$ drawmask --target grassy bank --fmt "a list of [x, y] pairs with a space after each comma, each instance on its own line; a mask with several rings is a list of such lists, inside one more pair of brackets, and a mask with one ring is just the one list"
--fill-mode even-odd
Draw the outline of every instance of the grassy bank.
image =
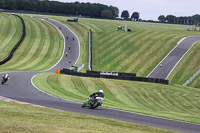
[[34, 70], [38, 71], [41, 70], [45, 70], [53, 66], [60, 58], [62, 54], [64, 46], [64, 41], [61, 35], [57, 29], [50, 24], [44, 21], [38, 19], [25, 16], [23, 16], [24, 22], [25, 20], [26, 30], [26, 35], [24, 40], [20, 46], [14, 54], [13, 58], [7, 63], [3, 65], [0, 66], [0, 72], [5, 71], [15, 71], [30, 70]]
[[115, 120], [96, 117], [80, 114], [68, 112], [54, 110], [45, 108], [29, 106], [27, 105], [22, 105], [14, 103], [9, 103], [0, 101], [0, 118], [1, 116], [0, 123], [0, 132], [17, 132], [15, 133], [22, 132], [61, 132], [71, 132], [69, 133], [85, 132], [89, 133], [96, 132], [124, 133], [125, 132], [144, 133], [142, 132], [150, 133], [154, 132], [155, 133], [175, 133], [175, 132], [141, 125], [130, 123], [123, 122]]
[[117, 109], [126, 110], [146, 114], [163, 117], [185, 121], [191, 122], [200, 123], [200, 118], [199, 116], [200, 110], [199, 106], [200, 102], [200, 90], [193, 88], [178, 86], [172, 86], [156, 84], [128, 81], [102, 79], [88, 78], [72, 76], [56, 74], [50, 73], [45, 74], [41, 74], [37, 76], [33, 79], [35, 85], [44, 91], [59, 97], [75, 101], [84, 102], [90, 94], [99, 90], [99, 89], [103, 89], [105, 94], [105, 100], [103, 104], [104, 107], [117, 108]]
[[[93, 66], [94, 70], [101, 71], [111, 71], [126, 72], [137, 73], [138, 76], [147, 76], [154, 68], [176, 45], [178, 41], [184, 37], [191, 36], [199, 36], [200, 34], [199, 32], [192, 31], [190, 32], [186, 31], [188, 25], [161, 24], [157, 23], [148, 23], [136, 22], [124, 21], [108, 20], [94, 19], [80, 18], [78, 23], [70, 23], [65, 20], [69, 19], [65, 17], [47, 16], [59, 21], [63, 23], [73, 30], [80, 40], [81, 44], [81, 57], [78, 63], [88, 64], [88, 32], [91, 28], [93, 32]], [[180, 62], [177, 67], [169, 78], [171, 84], [182, 84], [192, 75], [200, 68], [198, 58], [193, 58], [198, 56], [199, 51], [198, 47], [199, 43], [194, 46], [189, 53], [185, 55], [184, 61]], [[132, 29], [132, 32], [117, 31], [117, 27], [120, 25], [122, 26], [127, 25], [128, 28]], [[87, 70], [87, 67], [84, 68]]]
[[0, 60], [1, 60], [7, 57], [13, 47], [14, 47], [21, 37], [22, 33], [22, 24], [19, 18], [15, 16], [12, 15], [8, 16], [8, 14], [4, 13], [0, 13], [0, 23], [1, 27], [0, 34]]

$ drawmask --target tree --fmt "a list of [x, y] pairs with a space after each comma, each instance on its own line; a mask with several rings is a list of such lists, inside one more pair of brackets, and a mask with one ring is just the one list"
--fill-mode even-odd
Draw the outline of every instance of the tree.
[[[101, 18], [102, 14], [105, 18], [114, 18], [118, 16], [119, 10], [117, 7], [104, 5], [102, 4], [94, 3], [94, 4], [87, 2], [88, 3], [72, 2], [68, 3], [63, 2], [59, 2], [55, 0], [0, 0], [0, 9], [20, 10], [29, 11], [45, 12], [52, 13], [56, 13], [72, 15], [80, 15], [93, 17], [97, 18]], [[104, 10], [110, 10], [105, 12]]]
[[113, 16], [113, 17], [117, 18], [115, 17], [119, 17], [119, 9], [116, 7], [112, 6], [108, 7], [112, 10]]
[[131, 17], [132, 20], [133, 18], [135, 22], [135, 20], [138, 21], [139, 19], [139, 13], [138, 12], [134, 12]]
[[164, 15], [160, 15], [158, 18], [159, 21], [163, 23], [167, 20], [166, 19]]
[[167, 22], [170, 23], [175, 23], [176, 19], [177, 18], [173, 15], [167, 15], [166, 18]]
[[128, 19], [129, 17], [129, 12], [126, 10], [124, 10], [121, 15], [121, 18]]
[[112, 19], [113, 18], [113, 14], [111, 10], [103, 10], [101, 14], [101, 18], [108, 19]]

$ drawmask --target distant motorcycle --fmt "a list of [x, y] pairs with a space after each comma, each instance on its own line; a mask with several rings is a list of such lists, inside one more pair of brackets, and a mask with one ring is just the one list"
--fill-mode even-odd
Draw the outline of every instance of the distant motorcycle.
[[7, 74], [2, 77], [2, 81], [1, 84], [3, 84], [7, 82], [9, 78], [8, 74]]
[[84, 103], [83, 102], [82, 108], [88, 107], [86, 108], [94, 109], [101, 105], [101, 102], [99, 100], [94, 97], [88, 97], [87, 101]]
[[6, 83], [8, 79], [7, 78], [3, 78], [1, 84], [2, 84]]

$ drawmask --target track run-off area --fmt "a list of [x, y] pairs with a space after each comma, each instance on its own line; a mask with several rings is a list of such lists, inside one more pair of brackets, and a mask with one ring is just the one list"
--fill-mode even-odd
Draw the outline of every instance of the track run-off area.
[[[39, 18], [43, 20], [41, 21], [46, 21], [50, 23], [56, 27], [62, 34], [64, 39], [64, 48], [63, 52], [62, 57], [57, 64], [48, 70], [44, 71], [30, 71], [8, 72], [10, 76], [9, 84], [1, 85], [0, 96], [14, 100], [18, 101], [32, 104], [46, 107], [60, 110], [69, 111], [79, 113], [86, 114], [103, 117], [116, 119], [128, 122], [131, 122], [156, 127], [183, 132], [196, 133], [200, 131], [200, 125], [198, 124], [191, 123], [179, 121], [163, 118], [134, 113], [112, 109], [100, 107], [94, 110], [84, 109], [81, 108], [81, 103], [70, 101], [57, 97], [53, 96], [42, 91], [35, 87], [32, 82], [33, 77], [40, 73], [51, 72], [56, 72], [56, 69], [69, 68], [76, 63], [80, 55], [80, 43], [78, 39], [74, 33], [64, 25], [58, 22], [51, 19], [43, 18]], [[163, 64], [162, 70], [158, 66], [159, 70], [153, 69], [155, 70], [148, 77], [162, 78], [166, 78], [185, 54], [197, 40], [200, 40], [200, 37], [188, 37], [176, 46], [162, 62]], [[67, 52], [69, 56], [65, 57], [64, 53]], [[167, 64], [169, 64], [170, 68], [167, 67]], [[152, 76], [154, 72], [156, 72], [156, 74]], [[71, 49], [68, 48], [70, 44]], [[5, 73], [1, 73], [2, 76]], [[161, 70], [163, 73], [160, 73]]]

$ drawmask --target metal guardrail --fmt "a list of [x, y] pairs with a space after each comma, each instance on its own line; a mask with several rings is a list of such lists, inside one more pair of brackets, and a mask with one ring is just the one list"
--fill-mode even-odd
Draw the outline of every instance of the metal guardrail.
[[92, 31], [90, 28], [89, 33], [89, 62], [88, 67], [91, 72], [93, 70], [92, 63]]
[[192, 77], [183, 84], [183, 86], [185, 86], [191, 82], [200, 74], [200, 70], [198, 70]]

